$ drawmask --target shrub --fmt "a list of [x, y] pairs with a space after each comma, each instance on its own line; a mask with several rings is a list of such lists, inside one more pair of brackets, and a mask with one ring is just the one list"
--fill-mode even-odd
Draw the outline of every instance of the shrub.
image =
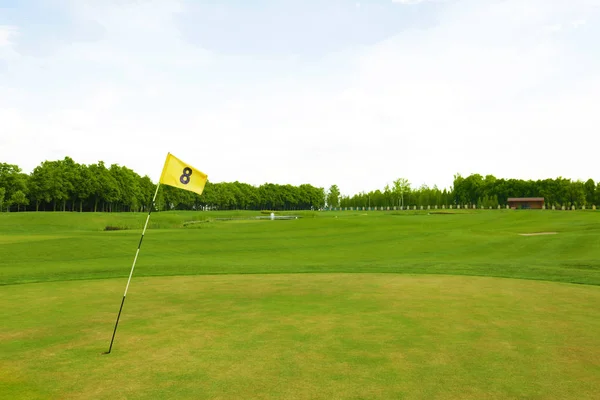
[[129, 229], [127, 227], [111, 226], [106, 226], [104, 229], [104, 231], [112, 231], [125, 230]]

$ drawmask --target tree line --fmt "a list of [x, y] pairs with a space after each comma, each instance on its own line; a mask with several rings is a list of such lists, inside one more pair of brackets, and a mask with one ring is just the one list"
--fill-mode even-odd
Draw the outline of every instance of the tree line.
[[448, 206], [453, 205], [485, 207], [495, 208], [499, 205], [505, 206], [509, 197], [543, 197], [547, 207], [556, 206], [574, 207], [600, 205], [600, 181], [597, 185], [592, 178], [584, 182], [579, 180], [575, 181], [560, 177], [555, 179], [533, 180], [507, 179], [497, 178], [492, 175], [473, 174], [466, 177], [456, 174], [453, 181], [453, 186], [449, 189], [441, 189], [436, 186], [430, 187], [423, 185], [414, 189], [406, 179], [399, 179], [383, 188], [368, 192], [361, 192], [352, 196], [341, 196], [339, 202], [331, 205], [342, 207], [383, 207]]
[[[237, 182], [207, 183], [202, 195], [168, 186], [161, 185], [155, 204], [155, 210], [316, 210], [328, 207], [405, 207], [465, 205], [482, 207], [494, 207], [506, 205], [508, 197], [544, 197], [547, 206], [583, 206], [600, 205], [600, 183], [596, 184], [592, 179], [583, 182], [563, 178], [536, 180], [503, 179], [488, 175], [473, 174], [466, 177], [456, 174], [451, 188], [441, 188], [424, 185], [414, 188], [406, 178], [399, 178], [381, 189], [349, 195], [342, 195], [338, 186], [334, 184], [327, 190], [307, 184], [297, 186], [266, 183], [258, 186]], [[89, 165], [76, 163], [72, 158], [66, 156], [63, 160], [44, 161], [27, 175], [17, 165], [0, 163], [0, 211], [55, 211], [104, 212], [147, 211], [156, 187], [155, 183], [147, 176], [141, 176], [129, 168], [115, 164], [107, 166], [102, 161]]]
[[[141, 176], [129, 168], [115, 164], [107, 166], [101, 161], [95, 164], [78, 164], [71, 157], [66, 157], [62, 160], [44, 161], [29, 174], [24, 173], [17, 165], [0, 163], [0, 211], [75, 211], [112, 212], [147, 211], [157, 185], [147, 176]], [[306, 184], [297, 186], [266, 183], [258, 187], [238, 182], [213, 183], [208, 181], [202, 195], [161, 184], [155, 204], [155, 210], [204, 210], [208, 209], [227, 210], [301, 210], [322, 208], [325, 204], [325, 189]]]
[[483, 176], [478, 174], [473, 174], [465, 178], [459, 175], [454, 176], [454, 197], [458, 204], [473, 204], [486, 206], [491, 205], [506, 204], [509, 197], [543, 197], [547, 207], [555, 206], [578, 207], [585, 206], [600, 205], [600, 181], [597, 185], [592, 178], [584, 182], [579, 180], [574, 181], [560, 177], [553, 179], [534, 180], [500, 179], [490, 175]]

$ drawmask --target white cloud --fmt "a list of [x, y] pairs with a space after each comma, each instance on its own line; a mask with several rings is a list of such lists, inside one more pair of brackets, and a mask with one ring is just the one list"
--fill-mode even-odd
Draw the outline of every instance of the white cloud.
[[[0, 25], [0, 75], [2, 72], [3, 62], [14, 59], [16, 55], [14, 48], [16, 38], [18, 37], [18, 31], [17, 27], [13, 26], [4, 25]], [[0, 84], [1, 86], [1, 79]]]
[[[431, 30], [409, 30], [376, 45], [326, 57], [317, 64], [304, 64], [299, 60], [266, 60], [215, 56], [182, 40], [172, 17], [179, 9], [174, 2], [158, 2], [156, 6], [76, 8], [81, 18], [98, 20], [107, 32], [101, 41], [65, 45], [49, 59], [40, 61], [22, 57], [10, 65], [18, 78], [40, 79], [40, 85], [24, 87], [0, 81], [0, 160], [16, 163], [29, 170], [43, 160], [69, 155], [79, 162], [118, 162], [157, 179], [167, 150], [205, 171], [213, 181], [308, 183], [327, 187], [336, 182], [345, 194], [380, 188], [397, 177], [406, 177], [414, 184], [449, 186], [455, 173], [491, 173], [501, 177], [539, 178], [560, 176], [594, 179], [600, 120], [594, 106], [600, 102], [600, 75], [598, 66], [585, 61], [595, 44], [580, 49], [545, 28], [554, 24], [571, 25], [573, 21], [599, 19], [585, 6], [538, 0], [525, 2], [512, 0], [497, 3], [475, 2], [452, 4], [439, 19], [440, 24]], [[588, 36], [593, 23], [578, 26]]]
[[12, 26], [0, 25], [0, 47], [7, 47], [12, 45], [12, 41], [11, 39], [17, 32], [16, 28]]

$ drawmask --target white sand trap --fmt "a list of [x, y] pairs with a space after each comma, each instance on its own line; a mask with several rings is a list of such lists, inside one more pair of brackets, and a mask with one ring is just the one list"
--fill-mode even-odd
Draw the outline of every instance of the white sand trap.
[[518, 235], [525, 236], [530, 236], [547, 235], [553, 235], [559, 233], [557, 232], [539, 232], [535, 233], [522, 233]]

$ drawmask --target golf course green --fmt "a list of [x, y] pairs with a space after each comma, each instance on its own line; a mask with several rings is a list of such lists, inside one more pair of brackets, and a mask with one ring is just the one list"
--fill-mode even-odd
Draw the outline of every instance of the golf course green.
[[258, 212], [164, 212], [152, 214], [132, 279], [111, 354], [105, 356], [146, 215], [138, 213], [0, 213], [0, 399], [140, 399], [145, 398], [246, 399], [598, 399], [600, 380], [600, 211], [448, 210], [442, 211], [354, 212], [287, 212], [297, 218], [282, 220], [256, 219]]

